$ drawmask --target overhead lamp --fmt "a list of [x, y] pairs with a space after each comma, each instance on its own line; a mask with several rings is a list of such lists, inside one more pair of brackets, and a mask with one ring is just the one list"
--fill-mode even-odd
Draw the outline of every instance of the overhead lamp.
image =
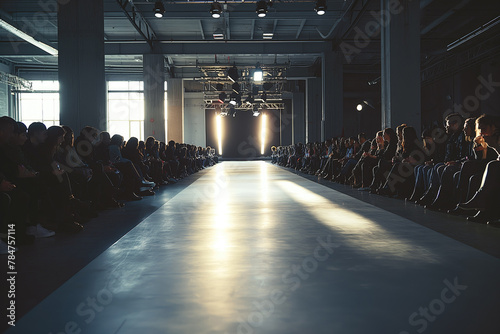
[[220, 40], [224, 39], [224, 35], [222, 30], [223, 29], [217, 28], [213, 34], [214, 39], [216, 40]]
[[234, 91], [232, 94], [231, 92], [230, 99], [229, 103], [234, 106], [237, 104], [237, 100], [238, 94], [237, 95]]
[[319, 15], [324, 15], [326, 12], [327, 7], [326, 4], [326, 0], [317, 0], [316, 3], [316, 5], [314, 9], [317, 13]]
[[256, 5], [256, 12], [259, 18], [260, 16], [261, 18], [266, 16], [268, 10], [267, 8], [267, 4], [265, 0], [259, 0]]
[[210, 12], [212, 16], [212, 17], [217, 19], [220, 18], [222, 12], [222, 8], [220, 4], [216, 1], [214, 0], [214, 1], [211, 6]]
[[260, 115], [260, 111], [258, 106], [256, 105], [254, 106], [253, 107], [253, 116], [256, 117]]
[[259, 67], [257, 67], [254, 72], [253, 80], [256, 82], [261, 82], [263, 79], [263, 72], [261, 68]]
[[162, 1], [157, 1], [155, 2], [154, 13], [155, 17], [160, 18], [162, 18], [165, 12], [165, 9], [163, 4]]
[[272, 32], [266, 32], [264, 33], [263, 34], [263, 39], [271, 40], [273, 37], [274, 33]]

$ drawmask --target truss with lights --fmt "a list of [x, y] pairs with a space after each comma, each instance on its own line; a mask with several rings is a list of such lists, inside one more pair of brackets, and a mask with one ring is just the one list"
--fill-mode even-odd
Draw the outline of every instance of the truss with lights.
[[12, 87], [17, 90], [27, 90], [32, 91], [32, 83], [29, 81], [11, 74], [0, 72], [0, 83], [4, 83]]

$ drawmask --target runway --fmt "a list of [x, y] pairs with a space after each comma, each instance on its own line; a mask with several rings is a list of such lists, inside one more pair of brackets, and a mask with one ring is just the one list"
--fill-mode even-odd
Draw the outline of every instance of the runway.
[[263, 161], [245, 162], [224, 162], [201, 172], [202, 176], [168, 201], [23, 317], [6, 333], [77, 333], [110, 334], [211, 333], [329, 334], [500, 333], [499, 313], [500, 309], [500, 260], [397, 215], [348, 196]]

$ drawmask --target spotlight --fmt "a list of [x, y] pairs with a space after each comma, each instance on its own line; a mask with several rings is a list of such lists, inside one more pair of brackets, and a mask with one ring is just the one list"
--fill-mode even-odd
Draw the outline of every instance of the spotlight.
[[236, 66], [234, 66], [228, 70], [228, 76], [231, 81], [236, 82], [239, 78], [238, 70], [237, 70]]
[[219, 95], [219, 100], [221, 103], [225, 103], [224, 102], [227, 97], [227, 94], [225, 92], [221, 92]]
[[317, 0], [315, 8], [314, 8], [318, 15], [324, 15], [326, 12], [327, 7], [326, 4], [326, 0]]
[[162, 18], [164, 13], [165, 13], [165, 9], [163, 5], [162, 1], [157, 1], [155, 2], [154, 13], [155, 17], [160, 18]]
[[253, 79], [256, 82], [261, 82], [263, 79], [263, 73], [262, 69], [258, 67], [258, 68], [255, 69]]
[[237, 94], [233, 92], [232, 94], [231, 92], [230, 99], [229, 103], [233, 106], [235, 106], [237, 104], [237, 100], [238, 94]]
[[211, 6], [210, 12], [213, 18], [217, 18], [216, 19], [220, 18], [222, 11], [221, 5], [216, 1], [214, 0], [214, 1]]
[[254, 105], [253, 108], [253, 116], [256, 117], [260, 115], [260, 113], [259, 109], [257, 105]]
[[356, 108], [358, 112], [361, 112], [363, 108], [363, 105], [362, 104], [358, 104]]
[[267, 9], [267, 5], [266, 1], [262, 0], [259, 0], [256, 5], [256, 12], [258, 15], [258, 17], [262, 17], [261, 18], [266, 16], [268, 10]]

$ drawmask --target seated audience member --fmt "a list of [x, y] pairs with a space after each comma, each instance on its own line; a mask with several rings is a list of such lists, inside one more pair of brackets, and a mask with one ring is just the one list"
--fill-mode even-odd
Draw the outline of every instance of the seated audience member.
[[435, 164], [430, 172], [430, 185], [428, 189], [420, 199], [415, 203], [423, 205], [430, 205], [435, 199], [441, 184], [441, 177], [446, 167], [456, 164], [456, 162], [466, 157], [468, 152], [470, 152], [470, 144], [466, 142], [465, 135], [463, 131], [464, 127], [464, 120], [460, 114], [451, 114], [446, 117], [446, 132], [448, 136], [446, 143], [446, 148], [444, 162]]
[[[28, 211], [30, 200], [29, 194], [24, 191], [14, 183], [14, 179], [17, 172], [17, 167], [13, 162], [10, 152], [9, 145], [14, 138], [17, 125], [15, 120], [4, 115], [0, 119], [0, 197], [2, 204], [6, 211], [2, 211], [2, 219], [1, 233], [6, 233], [10, 224], [15, 226], [16, 245], [30, 244], [34, 241], [34, 237], [26, 233], [28, 221]], [[5, 251], [4, 244], [1, 250]]]
[[342, 168], [339, 175], [335, 177], [335, 181], [342, 183], [345, 183], [348, 178], [352, 175], [352, 171], [361, 158], [364, 152], [369, 152], [371, 145], [371, 141], [366, 139], [365, 133], [359, 133], [358, 136], [358, 142], [357, 142], [360, 146], [354, 156], [346, 161]]
[[[122, 197], [127, 200], [139, 200], [143, 198], [136, 193], [141, 193], [141, 187], [150, 187], [154, 186], [154, 183], [143, 180], [133, 163], [129, 159], [123, 158], [121, 153], [124, 143], [123, 136], [116, 134], [110, 139], [110, 144], [108, 148], [110, 160], [115, 167], [123, 174], [123, 192]], [[150, 189], [143, 194], [148, 195], [153, 193]]]
[[411, 196], [407, 198], [408, 201], [415, 202], [421, 198], [430, 185], [430, 181], [429, 177], [434, 165], [443, 161], [445, 156], [445, 132], [443, 129], [436, 127], [426, 129], [422, 133], [423, 143], [422, 150], [424, 154], [425, 160], [422, 164], [419, 164], [414, 168], [415, 182], [414, 188]]
[[392, 167], [392, 161], [395, 156], [397, 148], [398, 142], [397, 136], [395, 132], [392, 128], [386, 128], [383, 132], [384, 141], [388, 144], [385, 147], [383, 152], [378, 160], [377, 165], [372, 169], [373, 175], [373, 179], [370, 185], [370, 192], [376, 193], [379, 188], [385, 183], [386, 173], [388, 173]]

